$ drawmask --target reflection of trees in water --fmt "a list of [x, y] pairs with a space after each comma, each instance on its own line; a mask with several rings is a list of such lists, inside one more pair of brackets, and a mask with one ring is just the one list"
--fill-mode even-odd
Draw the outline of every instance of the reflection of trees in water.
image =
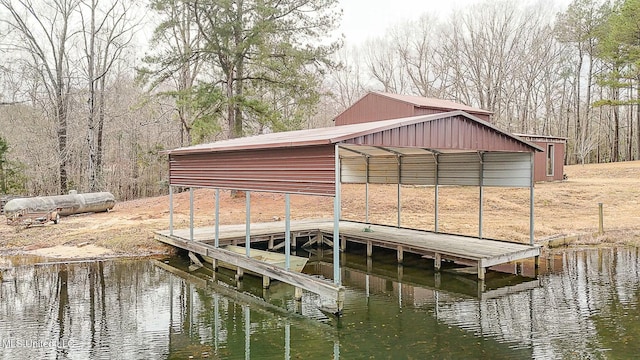
[[[568, 250], [562, 255], [563, 271], [543, 277], [540, 288], [483, 301], [471, 300], [436, 304], [438, 319], [454, 325], [469, 329], [479, 335], [496, 337], [505, 341], [516, 342], [533, 349], [534, 356], [543, 358], [572, 357], [591, 357], [595, 349], [619, 347], [619, 338], [640, 332], [640, 323], [628, 321], [630, 317], [637, 320], [640, 315], [637, 305], [640, 298], [640, 270], [638, 250], [623, 248], [604, 248], [589, 250]], [[634, 352], [620, 352], [623, 357], [637, 353], [637, 346]], [[632, 316], [626, 316], [624, 311], [630, 311]]]
[[[71, 340], [76, 343], [66, 354], [88, 358], [108, 355], [113, 358], [141, 357], [152, 358], [201, 356], [204, 352], [216, 357], [269, 354], [282, 356], [286, 351], [291, 357], [323, 354], [331, 358], [334, 349], [345, 357], [360, 351], [359, 345], [383, 351], [386, 346], [397, 346], [398, 352], [410, 345], [422, 350], [456, 349], [502, 351], [506, 354], [525, 349], [521, 353], [543, 358], [588, 357], [597, 349], [609, 348], [611, 357], [624, 358], [637, 350], [635, 334], [640, 333], [640, 315], [638, 308], [640, 293], [640, 269], [638, 249], [617, 248], [566, 252], [556, 261], [563, 264], [561, 271], [541, 277], [541, 287], [487, 300], [451, 295], [439, 288], [430, 289], [354, 272], [344, 279], [366, 283], [369, 291], [353, 290], [348, 301], [355, 310], [344, 319], [343, 327], [326, 332], [305, 322], [259, 306], [225, 287], [216, 286], [205, 280], [185, 280], [146, 261], [127, 261], [22, 267], [12, 270], [0, 285], [0, 338], [50, 340], [64, 344]], [[2, 349], [2, 355], [38, 358], [57, 355], [65, 357], [65, 349]], [[401, 334], [405, 342], [386, 343], [386, 335]], [[477, 337], [466, 335], [470, 333], [499, 341], [478, 341]], [[349, 321], [355, 321], [364, 325], [348, 326]], [[410, 271], [404, 271], [404, 277], [411, 280]]]
[[[68, 284], [68, 271], [66, 265], [61, 265], [58, 271], [57, 292], [58, 306], [57, 323], [59, 327], [58, 334], [57, 344], [63, 344], [65, 333], [65, 320], [71, 320], [69, 316], [69, 307]], [[68, 350], [63, 346], [61, 350], [65, 356]]]
[[116, 358], [127, 358], [144, 348], [144, 356], [159, 357], [167, 353], [168, 336], [164, 314], [168, 315], [164, 308], [168, 292], [168, 274], [157, 269], [145, 261], [98, 262], [19, 267], [12, 270], [12, 278], [6, 279], [0, 285], [0, 339], [13, 339], [17, 341], [50, 341], [54, 344], [67, 345], [71, 339], [72, 348], [59, 348], [51, 347], [3, 349], [3, 355], [39, 358], [57, 353], [63, 357], [67, 354], [89, 357], [108, 354]]

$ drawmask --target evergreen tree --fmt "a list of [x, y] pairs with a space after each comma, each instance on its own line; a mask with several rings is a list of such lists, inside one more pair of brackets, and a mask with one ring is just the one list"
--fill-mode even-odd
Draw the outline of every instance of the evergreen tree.
[[[176, 74], [194, 64], [208, 71], [189, 78], [191, 83], [179, 89], [175, 96], [192, 109], [210, 107], [208, 112], [226, 120], [220, 126], [226, 129], [226, 137], [236, 137], [267, 130], [282, 130], [300, 128], [307, 117], [311, 115], [319, 99], [318, 85], [325, 70], [333, 66], [328, 57], [339, 48], [340, 43], [330, 38], [332, 31], [336, 29], [340, 14], [336, 8], [338, 0], [209, 0], [191, 1], [159, 0], [154, 2], [156, 10], [168, 5], [180, 11], [181, 19], [187, 19], [197, 28], [181, 26], [177, 28], [187, 29], [193, 38], [199, 39], [172, 51], [168, 49], [146, 59], [157, 68], [151, 72], [158, 81]], [[191, 95], [203, 93], [199, 86], [204, 86], [214, 104], [203, 102], [207, 97]], [[171, 31], [172, 37], [185, 39], [185, 32]], [[171, 23], [165, 22], [156, 32], [169, 28], [176, 29]], [[191, 118], [191, 124], [197, 121]]]

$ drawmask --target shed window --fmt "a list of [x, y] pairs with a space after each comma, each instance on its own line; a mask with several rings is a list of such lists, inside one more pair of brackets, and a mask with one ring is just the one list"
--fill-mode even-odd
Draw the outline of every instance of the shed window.
[[547, 144], [546, 161], [546, 175], [549, 176], [554, 176], [554, 159], [555, 157], [554, 144]]

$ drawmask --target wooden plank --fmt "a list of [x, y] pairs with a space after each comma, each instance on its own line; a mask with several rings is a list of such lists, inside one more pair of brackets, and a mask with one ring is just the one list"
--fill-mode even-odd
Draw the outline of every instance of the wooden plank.
[[327, 281], [305, 274], [287, 271], [279, 267], [249, 258], [243, 255], [235, 253], [203, 243], [187, 241], [168, 236], [161, 235], [157, 235], [156, 239], [162, 242], [222, 261], [240, 268], [260, 274], [276, 280], [284, 282], [311, 292], [330, 298], [338, 300], [344, 297], [344, 288]]
[[[193, 252], [189, 252], [188, 255], [190, 259], [196, 267], [196, 269], [200, 268], [204, 266], [198, 257]], [[189, 270], [192, 271], [194, 270]]]

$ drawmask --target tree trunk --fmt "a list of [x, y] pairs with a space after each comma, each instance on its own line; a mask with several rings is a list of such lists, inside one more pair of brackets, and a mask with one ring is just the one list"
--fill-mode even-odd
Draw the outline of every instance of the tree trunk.
[[95, 42], [96, 32], [95, 23], [96, 1], [94, 0], [91, 3], [89, 38], [88, 49], [85, 50], [87, 55], [89, 88], [87, 131], [88, 153], [87, 176], [88, 174], [88, 188], [90, 192], [95, 192], [97, 187], [96, 180], [96, 138], [95, 140], [96, 107], [95, 50]]
[[96, 181], [98, 185], [103, 185], [102, 171], [103, 165], [103, 155], [104, 151], [103, 144], [104, 133], [105, 115], [105, 97], [106, 77], [100, 78], [99, 101], [99, 106], [96, 143], [97, 143], [96, 152]]
[[227, 116], [228, 134], [228, 138], [236, 138], [235, 127], [235, 108], [233, 95], [234, 93], [234, 71], [230, 66], [227, 72], [226, 92], [227, 98]]
[[67, 166], [67, 123], [66, 100], [64, 97], [62, 88], [59, 88], [57, 94], [57, 109], [58, 127], [57, 131], [59, 158], [59, 184], [60, 194], [66, 194], [68, 191]]
[[636, 109], [636, 125], [637, 127], [636, 132], [637, 140], [636, 147], [637, 145], [636, 159], [640, 159], [640, 85], [637, 90], [636, 98], [637, 102]]
[[[619, 109], [619, 105], [614, 105], [613, 109], [614, 123], [614, 137], [612, 147], [611, 162], [619, 162], [619, 153], [620, 131]], [[619, 100], [619, 89], [615, 88], [613, 91], [614, 95], [614, 100]]]

